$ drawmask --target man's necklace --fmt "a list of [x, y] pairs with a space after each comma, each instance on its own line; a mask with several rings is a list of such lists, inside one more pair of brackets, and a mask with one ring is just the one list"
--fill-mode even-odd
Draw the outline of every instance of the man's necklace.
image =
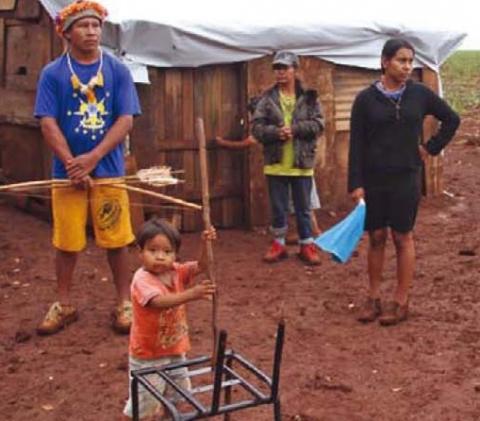
[[94, 90], [96, 86], [104, 86], [104, 81], [102, 72], [103, 64], [103, 53], [100, 49], [100, 55], [99, 66], [96, 74], [91, 78], [87, 84], [82, 83], [80, 79], [74, 70], [72, 65], [71, 58], [69, 52], [66, 53], [67, 61], [68, 66], [71, 73], [71, 80], [72, 86], [74, 90], [78, 90], [87, 97], [88, 102], [92, 102], [95, 101], [95, 97]]

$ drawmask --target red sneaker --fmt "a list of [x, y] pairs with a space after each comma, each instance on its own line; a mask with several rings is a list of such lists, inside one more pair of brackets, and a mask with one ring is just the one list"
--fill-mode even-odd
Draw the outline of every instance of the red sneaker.
[[316, 247], [313, 243], [308, 243], [310, 244], [305, 244], [301, 245], [299, 254], [298, 255], [299, 258], [309, 265], [320, 265], [321, 263], [320, 256]]
[[269, 249], [263, 258], [264, 261], [270, 263], [274, 263], [279, 261], [288, 257], [288, 255], [286, 247], [277, 241], [274, 240], [271, 245]]

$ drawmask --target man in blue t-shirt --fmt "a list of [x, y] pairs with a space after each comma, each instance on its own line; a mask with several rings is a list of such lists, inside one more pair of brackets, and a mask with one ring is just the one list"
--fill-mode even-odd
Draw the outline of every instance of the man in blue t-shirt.
[[119, 332], [128, 334], [131, 322], [130, 282], [127, 245], [134, 240], [130, 220], [128, 194], [121, 184], [124, 173], [123, 142], [133, 125], [133, 116], [141, 114], [137, 93], [128, 69], [118, 60], [100, 49], [102, 25], [107, 13], [103, 6], [93, 1], [77, 1], [60, 11], [56, 21], [57, 32], [64, 38], [68, 46], [67, 52], [46, 66], [40, 76], [35, 107], [35, 116], [40, 119], [42, 133], [47, 144], [54, 153], [53, 179], [70, 179], [71, 185], [52, 188], [53, 232], [53, 244], [56, 249], [56, 272], [58, 287], [58, 300], [54, 303], [37, 329], [38, 334], [52, 334], [78, 319], [78, 314], [70, 299], [70, 292], [73, 274], [79, 252], [86, 246], [86, 222], [90, 209], [97, 245], [106, 249], [117, 292], [117, 306], [113, 315], [113, 328]]

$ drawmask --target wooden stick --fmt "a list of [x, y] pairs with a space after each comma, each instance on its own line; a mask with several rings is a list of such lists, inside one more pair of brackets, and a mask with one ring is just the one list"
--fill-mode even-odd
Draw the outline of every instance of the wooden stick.
[[149, 183], [148, 181], [144, 181], [137, 178], [135, 179], [122, 177], [117, 180], [106, 180], [98, 179], [94, 180], [94, 185], [111, 186], [109, 185], [125, 184], [128, 182], [138, 184], [145, 184], [150, 185], [153, 187], [162, 187], [173, 186], [179, 183], [183, 183], [183, 180], [177, 180], [176, 183], [172, 183], [166, 182], [162, 184], [161, 182], [157, 182]]
[[70, 180], [54, 179], [46, 180], [31, 181], [11, 184], [0, 186], [0, 191], [8, 190], [12, 190], [18, 188], [40, 187], [45, 186], [51, 186], [57, 184], [63, 185], [66, 184], [70, 184]]
[[[207, 230], [211, 228], [210, 209], [209, 183], [205, 132], [203, 118], [197, 118], [196, 123], [196, 133], [199, 144], [199, 154], [202, 192], [202, 196], [203, 212], [202, 211], [204, 225]], [[216, 360], [216, 349], [218, 334], [217, 322], [218, 306], [218, 289], [213, 296], [212, 305], [212, 328], [214, 343], [214, 351], [212, 355], [212, 361]], [[207, 275], [210, 280], [215, 283], [215, 275], [213, 249], [211, 240], [206, 241], [207, 263]]]
[[[69, 179], [50, 179], [48, 180], [40, 180], [9, 184], [0, 186], [0, 191], [18, 190], [22, 191], [34, 188], [69, 187], [72, 185]], [[124, 185], [127, 182], [134, 182], [138, 183], [149, 184], [148, 182], [140, 180], [137, 176], [131, 177], [127, 176], [112, 180], [94, 179], [94, 185], [106, 185], [106, 186], [118, 184]], [[153, 185], [156, 187], [163, 187], [173, 185], [172, 183], [166, 183], [162, 184], [158, 182]], [[177, 180], [177, 183], [183, 183], [185, 180]]]
[[179, 205], [197, 210], [202, 210], [202, 206], [176, 198], [156, 192], [124, 184], [125, 185], [119, 185], [113, 184], [112, 187], [119, 188], [124, 188], [127, 190], [137, 192], [149, 196], [162, 199], [168, 202], [174, 203]]
[[[202, 206], [166, 195], [141, 188], [136, 187], [125, 184], [121, 179], [117, 181], [95, 181], [94, 185], [100, 185], [109, 186], [117, 188], [121, 188], [157, 198], [186, 207], [197, 210], [202, 210]], [[0, 191], [8, 192], [12, 190], [12, 193], [16, 192], [22, 192], [26, 190], [56, 187], [62, 188], [71, 186], [70, 180], [53, 179], [51, 180], [43, 180], [18, 183], [0, 186]]]
[[[51, 189], [53, 185], [49, 185], [45, 184], [44, 185], [28, 186], [27, 187], [19, 186], [15, 188], [11, 189], [2, 189], [1, 188], [0, 193], [5, 194], [13, 194], [20, 193], [28, 195], [28, 192], [35, 192], [41, 190]], [[71, 186], [68, 184], [62, 184], [64, 183], [54, 186], [57, 188], [66, 188]]]

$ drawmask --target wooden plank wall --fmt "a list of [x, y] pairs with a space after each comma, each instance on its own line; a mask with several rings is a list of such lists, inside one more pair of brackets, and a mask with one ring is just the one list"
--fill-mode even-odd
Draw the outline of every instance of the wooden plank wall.
[[[50, 41], [50, 24], [49, 19], [45, 17], [40, 22], [41, 11], [39, 3], [35, 1], [19, 0], [15, 13], [15, 18], [6, 20], [5, 36], [6, 40], [5, 70], [6, 86], [8, 89], [35, 90], [39, 71], [51, 58]], [[32, 43], [34, 41], [34, 48], [28, 48]]]
[[[36, 81], [40, 70], [51, 58], [49, 46], [50, 38], [49, 19], [43, 15], [38, 1], [18, 0], [15, 9], [0, 18], [0, 90], [0, 133], [0, 168], [5, 179], [12, 181], [23, 181], [41, 179], [50, 174], [51, 162], [51, 154], [44, 144], [38, 129], [38, 122], [32, 117], [35, 95]], [[9, 196], [8, 200], [14, 204], [44, 217], [49, 216], [49, 199], [45, 191], [31, 192], [32, 196]], [[35, 49], [29, 47], [35, 44]]]
[[335, 158], [336, 149], [335, 126], [335, 98], [336, 94], [334, 84], [334, 76], [335, 66], [331, 63], [315, 58], [311, 57], [309, 58], [302, 58], [300, 77], [304, 82], [306, 87], [313, 88], [318, 92], [325, 120], [325, 130], [318, 142], [315, 171], [315, 177], [317, 188], [321, 203], [323, 208], [331, 208], [333, 204], [333, 198], [336, 192], [337, 168], [337, 161]]
[[[37, 122], [33, 115], [36, 85], [40, 70], [52, 58], [51, 43], [51, 22], [47, 14], [43, 12], [38, 2], [29, 0], [17, 0], [15, 10], [0, 13], [0, 99], [0, 168], [5, 179], [14, 182], [41, 179], [50, 176], [51, 154], [42, 139]], [[13, 203], [27, 209], [33, 210], [47, 216], [50, 202], [46, 197], [38, 198], [32, 190], [33, 197], [22, 196], [12, 197]], [[36, 192], [42, 196], [45, 196], [45, 192]]]
[[17, 3], [15, 13], [15, 18], [18, 19], [25, 20], [29, 19], [30, 20], [34, 20], [39, 19], [42, 13], [42, 8], [40, 3], [38, 0], [34, 1], [30, 0], [17, 0]]
[[[30, 126], [34, 127], [38, 125], [32, 114], [34, 103], [36, 85], [39, 73], [44, 65], [51, 60], [52, 55], [51, 46], [51, 23], [47, 14], [42, 12], [38, 3], [25, 0], [19, 0], [17, 7], [10, 17], [0, 18], [0, 40], [2, 48], [0, 48], [0, 98], [8, 98], [8, 101], [0, 101], [0, 122]], [[34, 43], [35, 48], [27, 48]]]
[[1, 12], [14, 10], [16, 5], [17, 0], [0, 0], [0, 10]]
[[356, 69], [344, 66], [336, 66], [334, 77], [335, 95], [335, 125], [337, 131], [349, 131], [351, 107], [355, 98], [358, 93], [380, 77], [380, 71], [361, 69]]
[[381, 72], [377, 71], [336, 65], [334, 75], [335, 103], [335, 117], [334, 121], [336, 134], [335, 135], [335, 147], [332, 156], [335, 162], [336, 170], [335, 176], [332, 180], [332, 194], [329, 198], [333, 208], [338, 208], [347, 207], [352, 205], [347, 193], [348, 162], [349, 144], [350, 117], [352, 105], [356, 96], [360, 91], [368, 86], [375, 80], [379, 78]]
[[4, 73], [5, 65], [4, 67], [5, 57], [5, 19], [1, 17], [0, 18], [0, 86], [1, 88], [4, 84]]
[[3, 159], [1, 168], [4, 176], [9, 180], [16, 181], [25, 181], [36, 180], [45, 178], [45, 173], [50, 173], [50, 165], [51, 155], [43, 142], [39, 137], [39, 128], [26, 126], [6, 124], [0, 124], [0, 134], [2, 154]]
[[[244, 220], [243, 189], [243, 159], [237, 153], [218, 148], [213, 140], [215, 136], [238, 139], [242, 137], [243, 131], [242, 124], [244, 105], [241, 86], [241, 65], [232, 65], [207, 66], [195, 69], [148, 69], [152, 85], [138, 86], [144, 114], [137, 119], [132, 137], [132, 147], [139, 168], [146, 168], [155, 165], [168, 165], [177, 170], [184, 170], [183, 178], [186, 183], [167, 189], [171, 194], [199, 203], [201, 199], [200, 169], [198, 163], [198, 144], [195, 137], [194, 124], [196, 118], [202, 116], [204, 120], [208, 151], [212, 218], [213, 223], [220, 227], [242, 226]], [[202, 221], [200, 213], [182, 209], [181, 213], [182, 219], [181, 228], [186, 231], [202, 229]], [[165, 209], [159, 209], [155, 203], [150, 200], [145, 200], [148, 212], [168, 217], [172, 212]]]

